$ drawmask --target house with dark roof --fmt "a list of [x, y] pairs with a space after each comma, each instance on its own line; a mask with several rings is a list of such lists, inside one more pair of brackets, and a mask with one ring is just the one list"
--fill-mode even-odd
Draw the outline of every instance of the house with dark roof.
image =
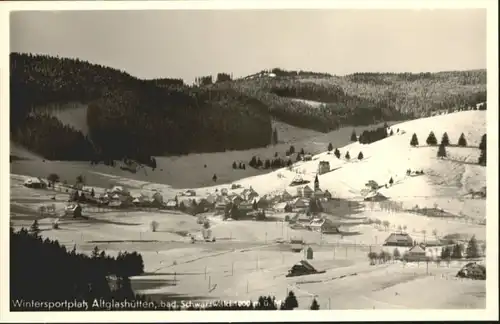
[[384, 246], [394, 246], [409, 247], [413, 246], [413, 244], [414, 240], [411, 238], [409, 234], [405, 233], [393, 233], [384, 241]]
[[310, 198], [312, 196], [313, 192], [313, 190], [307, 185], [303, 187], [299, 187], [297, 190], [297, 193], [299, 197]]
[[404, 258], [405, 260], [410, 262], [421, 261], [425, 261], [427, 260], [426, 251], [425, 247], [421, 245], [414, 245], [406, 254], [405, 252]]

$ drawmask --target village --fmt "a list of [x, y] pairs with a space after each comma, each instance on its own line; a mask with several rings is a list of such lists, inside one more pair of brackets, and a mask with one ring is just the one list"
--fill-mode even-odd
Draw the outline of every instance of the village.
[[[327, 190], [322, 191], [318, 177], [331, 171], [329, 162], [319, 160], [313, 186], [299, 174], [295, 176], [287, 189], [261, 195], [250, 186], [246, 188], [239, 184], [232, 184], [217, 188], [202, 195], [191, 189], [178, 192], [172, 197], [165, 196], [159, 191], [154, 191], [149, 194], [135, 190], [128, 190], [125, 186], [116, 185], [108, 189], [86, 186], [83, 177], [79, 177], [73, 186], [55, 180], [54, 174], [47, 179], [30, 177], [24, 181], [23, 186], [32, 189], [52, 191], [67, 194], [67, 201], [61, 211], [52, 204], [39, 206], [40, 218], [55, 217], [51, 227], [58, 230], [65, 219], [87, 219], [91, 216], [106, 211], [121, 211], [125, 213], [123, 219], [127, 218], [127, 213], [137, 211], [156, 213], [161, 210], [179, 212], [187, 217], [194, 217], [200, 229], [184, 233], [192, 245], [197, 242], [217, 242], [217, 237], [211, 233], [212, 222], [248, 221], [265, 222], [280, 224], [282, 235], [274, 239], [274, 243], [288, 245], [291, 252], [303, 254], [303, 258], [290, 269], [287, 277], [324, 273], [310, 264], [314, 254], [312, 246], [319, 245], [325, 247], [329, 244], [337, 245], [346, 238], [345, 244], [369, 248], [368, 258], [373, 266], [377, 260], [403, 260], [407, 262], [438, 262], [445, 258], [461, 259], [465, 257], [468, 250], [469, 239], [446, 236], [438, 238], [436, 234], [422, 237], [418, 235], [414, 238], [401, 226], [393, 225], [394, 232], [388, 231], [389, 222], [356, 215], [356, 210], [360, 206], [366, 210], [368, 203], [372, 211], [374, 203], [379, 204], [379, 208], [386, 211], [388, 198], [377, 190], [393, 184], [392, 177], [388, 184], [382, 185], [370, 179], [361, 190], [364, 198], [356, 208], [354, 203], [347, 201], [348, 211], [341, 216], [336, 212], [342, 200], [335, 197]], [[368, 226], [385, 229], [386, 239], [364, 242], [349, 241], [349, 237], [355, 237]], [[476, 245], [474, 259], [484, 255], [485, 244]], [[154, 232], [159, 230], [159, 223], [153, 219], [149, 225], [149, 231]], [[423, 171], [407, 170], [406, 175], [414, 177], [423, 174]], [[308, 235], [304, 232], [318, 233], [319, 238]], [[312, 161], [311, 156], [304, 156], [303, 161]], [[286, 226], [288, 236], [283, 235]], [[294, 232], [291, 236], [288, 229]], [[268, 240], [266, 231], [266, 245]], [[270, 233], [269, 240], [273, 239]]]
[[[124, 175], [99, 173], [99, 185], [94, 182], [96, 175], [92, 169], [79, 176], [55, 167], [36, 177], [11, 173], [11, 226], [16, 229], [26, 228], [44, 238], [55, 239], [68, 248], [90, 255], [95, 249], [106, 251], [106, 255], [117, 255], [123, 251], [140, 251], [144, 264], [144, 273], [130, 278], [133, 291], [157, 300], [174, 294], [195, 300], [255, 299], [262, 295], [282, 296], [291, 291], [295, 293], [301, 309], [307, 309], [314, 298], [322, 309], [429, 308], [484, 307], [486, 230], [484, 167], [471, 162], [479, 155], [483, 119], [476, 118], [478, 125], [470, 124], [471, 116], [481, 112], [469, 111], [408, 122], [387, 130], [388, 137], [370, 144], [353, 142], [347, 146], [314, 155], [306, 154], [290, 165], [259, 175], [205, 187], [179, 189], [166, 184], [131, 179]], [[424, 139], [437, 125], [461, 125], [460, 132], [477, 134], [469, 137], [472, 147], [449, 146], [450, 159], [436, 158], [437, 145], [413, 146], [412, 134]], [[441, 289], [440, 299], [425, 295], [437, 286]], [[398, 146], [399, 154], [388, 160], [386, 154]], [[428, 297], [413, 299], [415, 290]], [[462, 179], [458, 184], [457, 173]]]

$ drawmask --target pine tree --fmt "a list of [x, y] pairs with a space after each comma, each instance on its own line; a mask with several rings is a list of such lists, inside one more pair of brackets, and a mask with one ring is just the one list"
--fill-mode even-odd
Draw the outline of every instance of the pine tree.
[[394, 259], [399, 259], [401, 256], [401, 254], [398, 248], [395, 248], [393, 252], [393, 255]]
[[295, 149], [293, 145], [291, 146], [290, 146], [289, 150], [290, 154], [294, 154], [295, 153]]
[[349, 152], [346, 152], [345, 158], [346, 160], [350, 160], [350, 156]]
[[292, 310], [298, 307], [298, 302], [294, 293], [292, 292], [294, 291], [290, 291], [288, 295], [285, 300], [283, 309], [284, 308], [286, 310]]
[[473, 235], [470, 240], [466, 249], [466, 254], [467, 258], [476, 258], [480, 256], [480, 254], [477, 240], [475, 237], [475, 235]]
[[215, 173], [212, 178], [212, 179], [215, 183], [217, 181], [217, 177]]
[[394, 133], [392, 129], [390, 130], [390, 134], [388, 135], [393, 136], [394, 134]]
[[310, 310], [319, 310], [320, 308], [318, 303], [316, 299], [314, 298], [310, 307]]
[[467, 142], [465, 138], [464, 133], [461, 133], [461, 134], [458, 141], [458, 146], [465, 147], [467, 146]]
[[333, 146], [332, 143], [329, 143], [328, 146], [328, 152], [331, 152], [333, 150]]
[[276, 127], [273, 131], [273, 144], [276, 144], [274, 145], [278, 144], [278, 135]]
[[358, 155], [358, 160], [362, 160], [364, 157], [362, 152], [360, 151]]
[[233, 169], [237, 169], [237, 165], [236, 162], [233, 162], [232, 167]]
[[441, 145], [445, 146], [449, 146], [450, 144], [449, 138], [447, 133], [445, 132], [442, 137], [441, 141]]
[[355, 142], [359, 139], [357, 139], [357, 135], [354, 129], [353, 132], [352, 132], [350, 140], [353, 142]]
[[29, 231], [32, 235], [37, 236], [39, 235], [40, 231], [38, 221], [35, 219], [30, 227], [30, 229]]
[[461, 259], [462, 257], [462, 246], [459, 244], [455, 244], [451, 253], [451, 258], [456, 259]]
[[428, 136], [427, 140], [426, 141], [427, 145], [432, 146], [438, 145], [437, 144], [437, 140], [433, 132], [431, 131]]
[[442, 248], [441, 253], [441, 259], [444, 260], [445, 260], [451, 257], [451, 252], [449, 247], [447, 246], [446, 246]]
[[264, 166], [265, 169], [269, 169], [271, 166], [270, 160], [268, 159], [266, 159]]
[[303, 148], [300, 150], [300, 154], [302, 155], [305, 155], [305, 152]]
[[339, 150], [337, 149], [339, 148], [336, 148], [334, 154], [338, 159], [340, 159], [341, 154]]
[[256, 158], [257, 157], [253, 156], [249, 163], [250, 166], [254, 168], [256, 167], [256, 162], [257, 164]]
[[99, 257], [100, 250], [99, 249], [96, 245], [92, 251], [91, 256], [91, 258], [95, 259]]
[[486, 156], [486, 150], [481, 150], [481, 151], [478, 161], [479, 165], [484, 166], [486, 166], [487, 159]]
[[482, 150], [486, 150], [487, 141], [486, 138], [486, 134], [484, 134], [481, 138], [480, 144], [479, 145], [479, 149]]
[[394, 182], [393, 178], [391, 177], [389, 181], [389, 184], [392, 186]]
[[255, 210], [259, 209], [258, 208], [257, 200], [254, 200], [252, 205], [252, 209]]
[[437, 153], [437, 157], [440, 158], [446, 157], [447, 155], [446, 149], [444, 144], [443, 146], [442, 142], [439, 146]]
[[418, 139], [416, 134], [414, 133], [412, 136], [410, 143], [410, 145], [414, 147], [419, 145]]
[[50, 173], [52, 174], [49, 174], [48, 178], [47, 178], [50, 184], [52, 184], [52, 188], [54, 188], [55, 182], [58, 182], [60, 178], [58, 177], [60, 176], [54, 173]]

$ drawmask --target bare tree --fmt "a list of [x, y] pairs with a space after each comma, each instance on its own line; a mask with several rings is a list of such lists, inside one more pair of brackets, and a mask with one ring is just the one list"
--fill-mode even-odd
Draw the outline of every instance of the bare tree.
[[159, 225], [158, 222], [157, 222], [153, 220], [150, 224], [150, 229], [151, 227], [152, 232], [156, 232], [158, 228]]

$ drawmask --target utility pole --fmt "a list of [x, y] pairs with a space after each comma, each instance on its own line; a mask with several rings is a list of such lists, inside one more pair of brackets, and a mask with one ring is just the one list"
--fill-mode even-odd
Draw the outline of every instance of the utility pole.
[[211, 288], [211, 276], [209, 276], [208, 288], [209, 292]]

